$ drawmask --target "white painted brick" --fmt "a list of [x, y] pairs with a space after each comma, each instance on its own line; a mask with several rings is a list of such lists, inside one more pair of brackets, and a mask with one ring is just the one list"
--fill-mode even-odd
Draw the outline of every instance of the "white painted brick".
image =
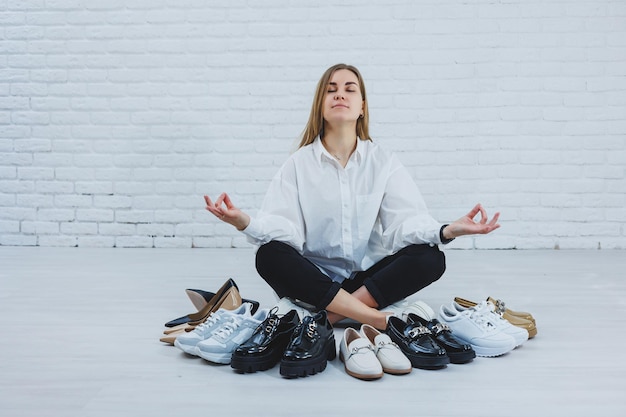
[[123, 236], [122, 236], [116, 236], [114, 242], [114, 247], [127, 248], [150, 248], [154, 247], [154, 239], [150, 237]]
[[47, 235], [45, 234], [57, 235], [59, 232], [59, 222], [41, 221], [21, 221], [21, 232], [25, 234], [35, 235]]
[[2, 234], [0, 237], [0, 245], [9, 246], [38, 246], [38, 240], [37, 236], [28, 235], [22, 234]]
[[110, 222], [114, 221], [114, 218], [118, 212], [116, 212], [112, 209], [97, 209], [92, 207], [88, 209], [84, 209], [78, 208], [76, 211], [76, 215], [75, 217], [76, 221], [87, 222], [96, 222], [101, 223]]
[[77, 237], [57, 235], [58, 236], [46, 235], [42, 235], [38, 237], [38, 242], [39, 246], [65, 247], [77, 247]]
[[87, 235], [96, 235], [98, 232], [98, 223], [89, 223], [83, 222], [79, 223], [71, 222], [62, 222], [60, 225], [60, 233], [64, 235], [78, 235], [82, 236]]

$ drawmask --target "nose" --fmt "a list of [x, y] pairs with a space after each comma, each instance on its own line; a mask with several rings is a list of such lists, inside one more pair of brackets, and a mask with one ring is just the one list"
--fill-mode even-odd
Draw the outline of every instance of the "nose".
[[344, 98], [342, 94], [340, 92], [336, 92], [334, 98], [335, 100], [339, 100]]

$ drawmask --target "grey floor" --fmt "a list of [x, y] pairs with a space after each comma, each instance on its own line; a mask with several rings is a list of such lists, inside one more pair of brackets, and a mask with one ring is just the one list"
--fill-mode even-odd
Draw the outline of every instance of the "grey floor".
[[[195, 310], [184, 294], [184, 288], [217, 289], [228, 276], [236, 280], [244, 297], [258, 299], [265, 308], [276, 302], [272, 292], [254, 271], [252, 249], [117, 249], [0, 247], [0, 324], [5, 330], [0, 342], [0, 416], [283, 416], [349, 415], [354, 416], [530, 416], [626, 416], [625, 314], [626, 310], [626, 251], [471, 251], [447, 250], [448, 270], [442, 279], [418, 295], [435, 308], [457, 296], [477, 300], [490, 296], [504, 299], [512, 309], [531, 311], [537, 319], [539, 336], [500, 358], [478, 358], [468, 365], [452, 365], [437, 371], [414, 370], [406, 376], [385, 375], [380, 381], [364, 382], [348, 376], [337, 359], [321, 374], [295, 380], [281, 379], [277, 369], [241, 376], [226, 366], [215, 366], [158, 342], [165, 321]], [[335, 331], [339, 343], [340, 328]]]

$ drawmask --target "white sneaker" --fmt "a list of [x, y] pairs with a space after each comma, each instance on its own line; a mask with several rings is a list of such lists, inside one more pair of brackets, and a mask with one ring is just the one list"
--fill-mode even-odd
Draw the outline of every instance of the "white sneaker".
[[373, 346], [376, 357], [382, 366], [384, 372], [391, 374], [409, 374], [412, 370], [412, 365], [410, 361], [401, 350], [396, 343], [394, 343], [388, 335], [379, 331], [371, 325], [363, 324], [360, 329], [361, 336], [368, 340]]
[[426, 303], [423, 301], [419, 300], [414, 302], [407, 305], [402, 312], [401, 318], [407, 322], [408, 314], [413, 313], [421, 317], [427, 321], [430, 321], [437, 318], [435, 311]]
[[473, 307], [462, 311], [457, 310], [454, 305], [450, 307], [442, 305], [439, 311], [439, 320], [449, 326], [455, 336], [465, 343], [470, 344], [475, 351], [477, 356], [490, 357], [500, 356], [514, 349], [516, 345], [515, 339], [511, 336], [505, 333], [493, 323], [489, 316], [484, 312]]
[[[527, 330], [513, 325], [496, 312], [496, 306], [492, 303], [487, 301], [483, 301], [474, 307], [474, 308], [487, 316], [496, 326], [498, 328], [505, 333], [508, 334], [514, 338], [516, 343], [516, 347], [519, 346], [529, 339], [529, 334]], [[463, 311], [468, 309], [453, 301], [453, 307], [459, 311]]]
[[252, 335], [257, 327], [266, 319], [269, 313], [269, 309], [260, 309], [251, 317], [249, 309], [243, 314], [236, 314], [229, 316], [227, 320], [223, 321], [221, 326], [213, 332], [209, 338], [197, 344], [195, 350], [196, 354], [204, 359], [215, 363], [224, 364], [229, 364], [231, 361], [232, 354], [237, 347], [248, 340]]
[[374, 348], [368, 339], [361, 336], [354, 328], [349, 327], [344, 330], [344, 335], [340, 345], [340, 359], [344, 364], [346, 372], [355, 378], [367, 380], [377, 379], [383, 377], [383, 368], [376, 356]]
[[209, 338], [215, 330], [219, 329], [221, 325], [233, 315], [250, 314], [252, 304], [248, 303], [244, 303], [235, 310], [227, 310], [221, 308], [210, 314], [208, 318], [202, 323], [189, 332], [186, 332], [176, 337], [173, 345], [186, 353], [197, 356], [196, 349], [197, 344]]

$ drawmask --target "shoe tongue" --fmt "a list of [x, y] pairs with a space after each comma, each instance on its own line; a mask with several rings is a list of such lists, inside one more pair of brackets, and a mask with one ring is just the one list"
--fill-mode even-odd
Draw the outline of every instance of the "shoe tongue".
[[378, 345], [381, 344], [388, 343], [390, 340], [389, 336], [381, 333], [374, 338], [374, 344]]

